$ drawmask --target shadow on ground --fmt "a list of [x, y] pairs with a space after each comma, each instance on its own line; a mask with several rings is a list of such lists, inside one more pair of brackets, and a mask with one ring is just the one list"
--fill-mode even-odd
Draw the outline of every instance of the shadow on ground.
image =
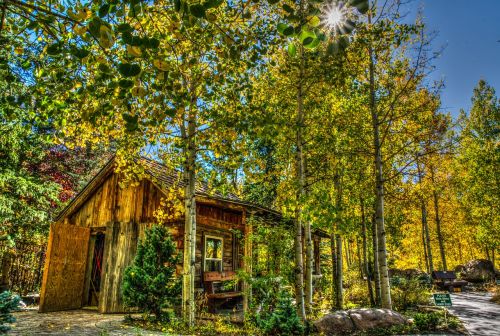
[[12, 329], [7, 335], [21, 335], [25, 336], [38, 335], [59, 335], [106, 336], [115, 336], [161, 335], [165, 333], [147, 331], [122, 324], [124, 318], [124, 314], [99, 314], [95, 311], [77, 310], [48, 313], [40, 313], [35, 309], [28, 310], [14, 313], [17, 321], [11, 325]]

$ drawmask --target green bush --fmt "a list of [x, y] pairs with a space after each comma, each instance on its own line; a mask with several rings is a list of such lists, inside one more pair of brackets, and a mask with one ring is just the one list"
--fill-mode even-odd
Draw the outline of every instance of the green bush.
[[4, 291], [6, 292], [0, 293], [0, 333], [4, 333], [11, 329], [6, 325], [15, 322], [14, 316], [12, 316], [11, 312], [17, 310], [20, 300], [19, 296], [15, 295], [8, 291]]
[[421, 331], [429, 331], [436, 330], [440, 322], [440, 317], [438, 313], [434, 312], [430, 313], [416, 313], [414, 317], [414, 322], [416, 327]]
[[272, 311], [260, 312], [256, 317], [257, 326], [265, 333], [271, 335], [287, 335], [302, 334], [304, 331], [304, 327], [297, 314], [295, 305], [294, 305], [290, 296], [285, 294], [287, 292], [283, 292], [278, 295], [277, 304]]
[[295, 305], [293, 304], [291, 292], [283, 285], [283, 279], [279, 277], [265, 277], [252, 281], [252, 286], [254, 295], [253, 300], [259, 304], [253, 306], [255, 310], [252, 317], [256, 325], [263, 333], [271, 335], [299, 335], [304, 333], [304, 325], [297, 314]]
[[176, 265], [179, 261], [179, 256], [176, 250], [176, 246], [172, 240], [170, 235], [164, 226], [156, 225], [145, 231], [145, 238], [138, 246], [137, 252], [132, 265], [125, 270], [124, 279], [122, 290], [124, 302], [127, 306], [133, 307], [137, 307], [146, 313], [151, 313], [158, 319], [164, 319], [170, 316], [163, 311], [174, 306], [179, 300], [181, 285], [179, 280], [176, 276]]
[[429, 304], [430, 297], [430, 293], [427, 285], [418, 279], [409, 279], [398, 277], [393, 277], [391, 280], [391, 290], [393, 305], [394, 309], [400, 311], [404, 311], [410, 308], [413, 308], [419, 305], [425, 305]]

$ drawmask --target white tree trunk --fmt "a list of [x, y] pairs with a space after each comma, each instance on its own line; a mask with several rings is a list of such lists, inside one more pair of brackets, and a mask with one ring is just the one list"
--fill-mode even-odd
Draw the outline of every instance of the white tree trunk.
[[183, 272], [182, 305], [183, 317], [190, 326], [194, 325], [196, 308], [195, 305], [194, 288], [196, 245], [196, 205], [195, 194], [196, 172], [196, 145], [195, 141], [196, 125], [196, 99], [193, 98], [191, 104], [187, 117], [187, 128], [184, 122], [181, 127], [183, 135], [184, 145], [183, 149], [184, 159], [183, 166], [184, 170], [183, 174], [183, 178], [185, 185], [185, 216], [184, 239]]
[[[297, 149], [296, 158], [296, 176], [298, 184], [298, 188], [296, 197], [295, 224], [295, 281], [297, 308], [299, 316], [302, 320], [306, 320], [304, 290], [304, 272], [303, 249], [302, 216], [302, 204], [305, 192], [305, 163], [303, 149], [304, 107], [303, 109], [303, 91], [304, 59], [304, 51], [303, 46], [300, 46], [300, 60], [299, 77], [297, 87], [297, 108], [296, 125], [297, 129], [296, 134], [296, 145]], [[310, 233], [310, 225], [306, 225], [305, 229]]]
[[[377, 237], [378, 253], [378, 266], [380, 281], [381, 304], [382, 308], [392, 309], [392, 305], [390, 289], [390, 285], [387, 262], [386, 235], [384, 217], [384, 180], [383, 173], [382, 152], [380, 136], [380, 122], [376, 105], [375, 88], [375, 76], [373, 48], [370, 45], [369, 50], [370, 101], [370, 109], [372, 120], [375, 169], [376, 194], [375, 205], [375, 217]], [[371, 24], [371, 14], [368, 15], [369, 21]]]

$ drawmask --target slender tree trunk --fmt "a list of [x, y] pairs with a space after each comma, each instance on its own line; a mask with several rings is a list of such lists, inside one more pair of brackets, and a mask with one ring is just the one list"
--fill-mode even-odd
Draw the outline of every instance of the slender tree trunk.
[[492, 248], [492, 262], [494, 269], [495, 267], [495, 248]]
[[[305, 189], [305, 164], [303, 148], [304, 141], [303, 140], [304, 116], [303, 99], [303, 80], [305, 68], [304, 53], [304, 48], [300, 45], [300, 56], [299, 77], [297, 89], [296, 143], [297, 150], [296, 155], [296, 170], [298, 185], [296, 200], [295, 221], [295, 278], [296, 298], [298, 315], [302, 320], [306, 320], [305, 301], [309, 304], [309, 292], [307, 299], [304, 298], [304, 273], [302, 221], [302, 202], [304, 201]], [[309, 285], [309, 279], [312, 283], [312, 273], [306, 276], [307, 289], [311, 291], [312, 285]], [[305, 232], [310, 240], [310, 224], [306, 223]], [[308, 251], [306, 250], [306, 260], [308, 255]], [[306, 249], [308, 245], [306, 241]], [[309, 272], [309, 267], [306, 268]]]
[[195, 267], [196, 243], [196, 206], [195, 193], [196, 171], [196, 146], [195, 142], [196, 124], [197, 113], [196, 108], [196, 98], [193, 97], [189, 109], [187, 116], [187, 128], [183, 122], [181, 129], [182, 129], [184, 144], [184, 172], [185, 194], [185, 216], [184, 239], [183, 274], [182, 303], [183, 316], [186, 322], [190, 325], [194, 325], [196, 308], [195, 306], [194, 289]]
[[365, 275], [366, 277], [368, 276], [364, 269], [363, 265], [363, 261], [361, 257], [361, 245], [359, 237], [357, 237], [356, 240], [356, 250], [357, 260], [359, 271], [360, 279], [364, 279]]
[[338, 173], [334, 181], [334, 185], [336, 193], [337, 224], [337, 232], [335, 236], [336, 244], [336, 253], [337, 257], [336, 268], [336, 309], [343, 309], [343, 265], [342, 242], [342, 237], [339, 233], [342, 216], [342, 194], [341, 177]]
[[372, 285], [371, 281], [372, 275], [369, 269], [368, 263], [367, 248], [367, 244], [366, 221], [364, 205], [364, 201], [361, 197], [361, 208], [362, 230], [362, 246], [363, 262], [363, 266], [366, 277], [367, 282], [367, 286], [370, 299], [371, 306], [375, 306], [375, 302], [374, 297]]
[[332, 295], [331, 299], [332, 305], [332, 309], [336, 308], [337, 297], [336, 293], [337, 291], [336, 287], [337, 269], [337, 264], [336, 243], [335, 245], [336, 240], [334, 230], [331, 231], [333, 231], [330, 236], [331, 259], [332, 263], [332, 268], [331, 291]]
[[348, 239], [343, 239], [344, 246], [345, 252], [345, 258], [347, 265], [348, 269], [351, 265], [351, 260], [350, 249], [350, 245]]
[[342, 246], [342, 238], [340, 234], [336, 234], [335, 238], [336, 238], [337, 257], [336, 276], [336, 305], [337, 309], [343, 309], [343, 269]]
[[[381, 294], [381, 308], [392, 309], [392, 305], [387, 260], [386, 235], [385, 229], [384, 214], [384, 184], [382, 154], [382, 147], [380, 135], [380, 122], [376, 104], [375, 89], [375, 64], [373, 48], [369, 45], [369, 66], [370, 88], [370, 109], [372, 120], [375, 169], [376, 191], [376, 209], [375, 213], [376, 217], [378, 256], [378, 260]], [[371, 25], [371, 14], [369, 11], [368, 20]]]
[[378, 247], [376, 224], [375, 218], [373, 218], [372, 221], [372, 238], [373, 260], [373, 270], [375, 285], [375, 302], [376, 306], [379, 306], [381, 301], [380, 277], [379, 271], [378, 260]]
[[425, 227], [423, 221], [420, 222], [422, 222], [422, 226], [421, 235], [423, 249], [424, 255], [424, 259], [426, 271], [429, 275], [430, 273], [430, 269], [428, 256], [427, 251], [427, 243], [425, 237]]
[[427, 250], [427, 254], [429, 270], [430, 274], [434, 269], [432, 251], [430, 237], [429, 228], [427, 220], [427, 210], [425, 202], [422, 198], [421, 200], [421, 211], [422, 223], [424, 228], [425, 236], [425, 241]]
[[3, 3], [0, 16], [0, 37], [2, 36], [4, 25], [5, 18], [6, 14], [7, 6], [7, 1], [3, 1]]
[[[420, 195], [421, 209], [421, 219], [424, 230], [425, 236], [425, 243], [427, 250], [428, 265], [429, 269], [429, 274], [434, 270], [432, 250], [429, 228], [427, 217], [427, 208], [425, 200], [423, 196], [424, 195]], [[423, 172], [417, 159], [416, 165], [417, 164], [418, 177], [419, 183], [422, 187]]]
[[439, 198], [438, 194], [436, 190], [436, 185], [434, 172], [434, 168], [431, 164], [430, 168], [432, 185], [433, 185], [433, 196], [434, 206], [435, 218], [437, 233], [438, 240], [440, 252], [442, 267], [445, 272], [447, 269], [446, 255], [444, 243], [444, 239], [442, 234], [441, 225], [441, 221], [439, 209]]

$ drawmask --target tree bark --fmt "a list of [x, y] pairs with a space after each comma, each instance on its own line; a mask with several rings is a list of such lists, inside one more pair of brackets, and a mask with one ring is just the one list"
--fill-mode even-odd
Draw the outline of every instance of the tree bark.
[[343, 269], [342, 246], [342, 239], [341, 235], [337, 234], [335, 235], [336, 241], [336, 246], [337, 250], [336, 252], [337, 256], [336, 277], [336, 308], [342, 310], [343, 308]]
[[336, 193], [337, 224], [336, 232], [335, 236], [336, 246], [336, 253], [337, 257], [336, 262], [336, 302], [336, 309], [343, 309], [343, 264], [342, 241], [342, 237], [339, 233], [342, 216], [342, 193], [341, 178], [340, 174], [337, 174], [334, 180], [334, 186]]
[[[425, 235], [425, 243], [427, 251], [428, 264], [429, 270], [430, 275], [434, 269], [432, 251], [430, 236], [429, 227], [427, 217], [427, 208], [425, 200], [423, 196], [424, 195], [420, 195], [421, 211], [421, 219]], [[417, 159], [416, 165], [417, 163], [418, 178], [420, 186], [422, 186], [423, 172]]]
[[[304, 295], [304, 272], [303, 249], [302, 241], [303, 237], [302, 230], [302, 202], [304, 201], [305, 189], [305, 164], [303, 148], [304, 141], [303, 140], [304, 115], [303, 100], [303, 80], [305, 68], [304, 55], [304, 48], [300, 45], [300, 56], [299, 77], [297, 87], [297, 102], [296, 131], [296, 145], [297, 149], [296, 156], [296, 173], [298, 184], [298, 188], [296, 197], [295, 224], [295, 282], [297, 309], [299, 317], [303, 320], [306, 320], [305, 301], [309, 303], [309, 292], [306, 301]], [[311, 291], [312, 287], [309, 283], [310, 279], [312, 283], [312, 273], [306, 276], [307, 289]], [[306, 235], [310, 240], [310, 224], [306, 223], [305, 227]], [[307, 249], [306, 260], [309, 255]], [[308, 241], [305, 245], [308, 246]], [[309, 267], [306, 268], [309, 272]]]
[[434, 168], [431, 164], [430, 168], [432, 185], [433, 185], [433, 196], [434, 206], [435, 218], [437, 233], [438, 240], [440, 252], [442, 267], [445, 272], [447, 269], [446, 255], [444, 241], [441, 228], [441, 220], [439, 212], [439, 198], [438, 194], [436, 190]]
[[[376, 224], [377, 230], [378, 260], [381, 295], [381, 308], [392, 309], [392, 304], [387, 262], [386, 235], [384, 217], [384, 185], [381, 138], [380, 137], [380, 122], [376, 104], [375, 87], [375, 64], [373, 48], [370, 43], [369, 50], [369, 55], [370, 109], [372, 121], [375, 170], [376, 196], [375, 205]], [[368, 19], [371, 26], [371, 12], [369, 12]]]
[[347, 265], [348, 269], [351, 265], [351, 260], [350, 249], [350, 245], [348, 239], [343, 239], [344, 246], [345, 252], [345, 258]]
[[424, 256], [425, 267], [428, 274], [430, 274], [430, 269], [428, 257], [427, 252], [427, 245], [425, 237], [425, 229], [423, 221], [422, 223], [422, 227], [421, 234], [422, 244], [423, 248]]
[[372, 238], [373, 260], [373, 270], [375, 285], [375, 306], [379, 306], [381, 301], [380, 278], [378, 263], [378, 248], [376, 224], [375, 218], [373, 218], [372, 221]]
[[332, 268], [331, 291], [332, 295], [331, 299], [332, 305], [332, 309], [335, 309], [337, 300], [336, 297], [337, 288], [336, 288], [337, 266], [336, 244], [335, 243], [336, 240], [334, 231], [333, 229], [330, 238], [331, 258], [332, 264]]
[[359, 271], [360, 279], [364, 279], [365, 275], [366, 277], [368, 276], [365, 272], [363, 265], [363, 261], [361, 255], [361, 245], [359, 237], [357, 237], [356, 240], [356, 250], [357, 260]]
[[183, 316], [185, 320], [190, 326], [194, 325], [196, 311], [194, 293], [195, 266], [196, 244], [196, 206], [195, 193], [196, 171], [196, 145], [195, 141], [197, 112], [196, 107], [196, 97], [192, 97], [191, 102], [187, 116], [187, 126], [183, 122], [181, 127], [184, 143], [184, 150], [183, 148], [184, 160], [183, 165], [184, 170], [183, 174], [185, 187], [185, 216], [184, 239], [183, 274], [182, 303]]
[[362, 231], [362, 246], [363, 262], [363, 266], [366, 277], [367, 285], [370, 301], [371, 306], [375, 306], [374, 294], [371, 281], [372, 275], [369, 269], [368, 263], [367, 248], [367, 244], [366, 221], [364, 205], [364, 201], [361, 197], [360, 203], [361, 207]]

